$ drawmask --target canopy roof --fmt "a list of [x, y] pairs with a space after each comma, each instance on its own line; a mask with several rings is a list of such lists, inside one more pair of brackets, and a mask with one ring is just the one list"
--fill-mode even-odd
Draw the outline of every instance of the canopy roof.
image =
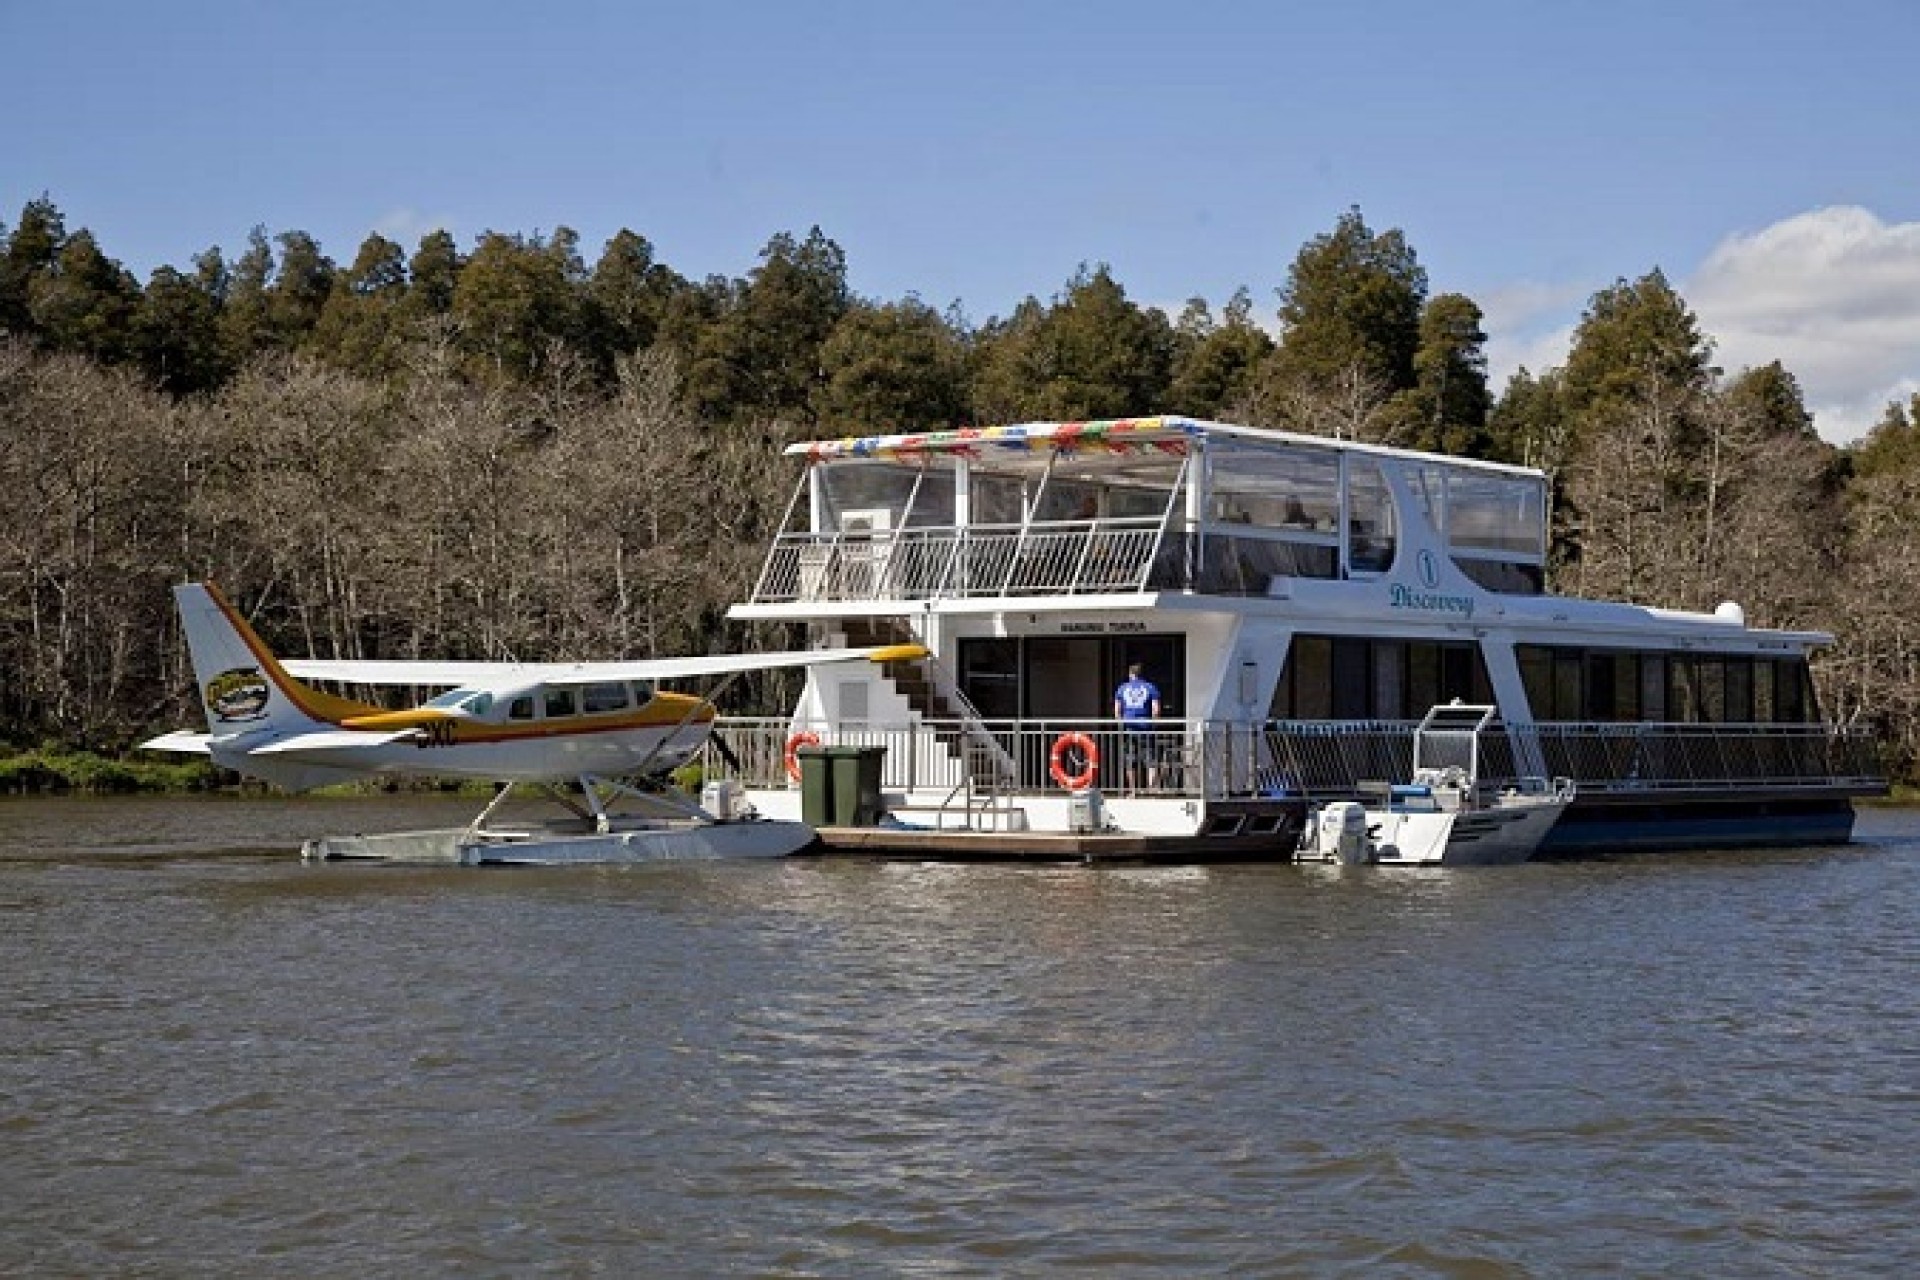
[[794, 443], [785, 448], [785, 455], [805, 457], [810, 463], [848, 459], [907, 461], [935, 455], [1008, 459], [1051, 451], [1070, 456], [1187, 456], [1196, 441], [1212, 435], [1257, 444], [1290, 446], [1438, 463], [1454, 468], [1545, 479], [1538, 469], [1482, 460], [1168, 415], [1066, 422], [1046, 422], [840, 438]]
[[792, 444], [784, 452], [814, 461], [842, 458], [903, 459], [935, 453], [972, 457], [1036, 452], [1045, 448], [1065, 453], [1116, 454], [1160, 453], [1177, 457], [1188, 453], [1191, 438], [1205, 434], [1201, 424], [1178, 417], [1148, 417], [1078, 422], [1039, 423], [833, 439]]

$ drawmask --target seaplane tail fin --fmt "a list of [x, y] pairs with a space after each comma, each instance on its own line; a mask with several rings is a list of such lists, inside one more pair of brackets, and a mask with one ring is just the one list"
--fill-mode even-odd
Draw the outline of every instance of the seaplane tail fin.
[[275, 734], [303, 732], [332, 725], [342, 718], [379, 710], [314, 690], [289, 675], [253, 630], [212, 584], [191, 583], [173, 588], [209, 726], [214, 737], [269, 731]]

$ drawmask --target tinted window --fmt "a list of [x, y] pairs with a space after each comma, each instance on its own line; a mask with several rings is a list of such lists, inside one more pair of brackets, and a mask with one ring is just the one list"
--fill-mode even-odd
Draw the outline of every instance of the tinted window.
[[582, 691], [583, 709], [590, 714], [616, 712], [626, 709], [628, 702], [626, 685], [618, 682], [588, 684]]

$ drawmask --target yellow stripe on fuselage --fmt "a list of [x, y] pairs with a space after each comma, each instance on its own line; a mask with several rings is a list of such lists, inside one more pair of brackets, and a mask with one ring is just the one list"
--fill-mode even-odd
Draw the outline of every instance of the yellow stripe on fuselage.
[[545, 719], [494, 723], [456, 716], [443, 709], [426, 707], [349, 717], [339, 723], [345, 729], [389, 732], [443, 725], [442, 745], [505, 742], [561, 736], [655, 729], [710, 723], [716, 710], [702, 698], [659, 692], [644, 707], [622, 713], [579, 714]]

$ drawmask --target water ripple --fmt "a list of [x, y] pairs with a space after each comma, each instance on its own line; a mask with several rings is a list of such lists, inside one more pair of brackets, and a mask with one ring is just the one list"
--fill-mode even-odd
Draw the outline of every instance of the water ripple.
[[[188, 847], [201, 809], [115, 806], [0, 812], [0, 878], [7, 999], [0, 1007], [0, 1194], [9, 1208], [0, 1271], [62, 1274], [576, 1274], [1311, 1276], [1905, 1275], [1920, 1256], [1915, 972], [1920, 816], [1867, 814], [1864, 843], [1835, 851], [1642, 859], [1454, 874], [1244, 868], [1130, 872], [814, 862], [490, 874], [149, 856]], [[220, 849], [285, 848], [285, 807], [214, 811]]]

